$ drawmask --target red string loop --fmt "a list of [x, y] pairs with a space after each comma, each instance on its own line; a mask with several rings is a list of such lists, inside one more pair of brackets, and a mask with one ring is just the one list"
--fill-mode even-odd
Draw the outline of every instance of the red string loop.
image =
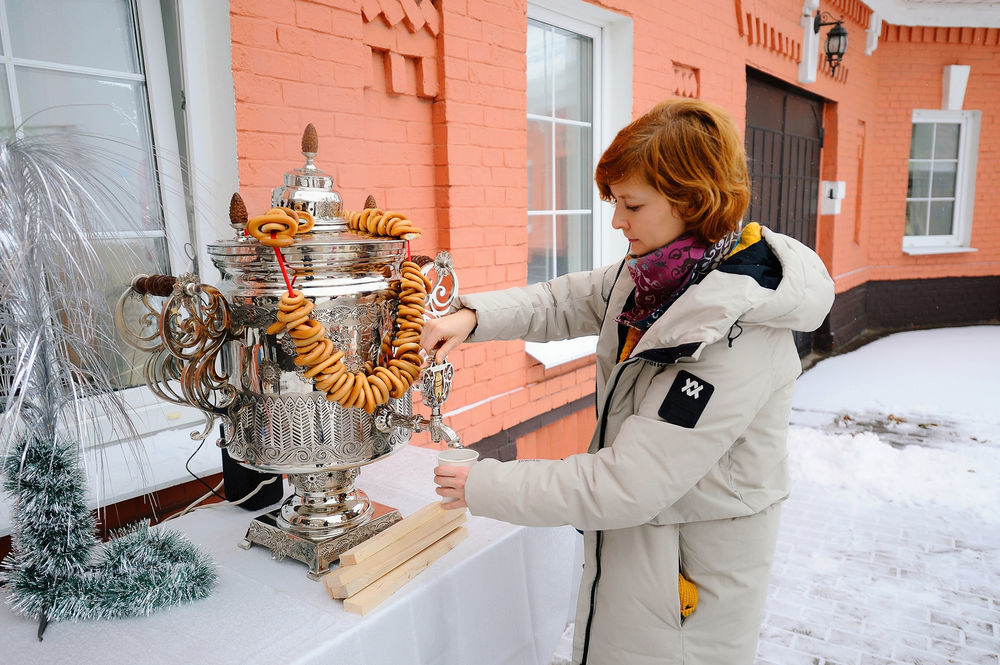
[[[289, 293], [289, 297], [294, 298], [295, 294], [293, 290], [292, 282], [289, 278], [283, 257], [283, 256], [278, 246], [274, 246], [273, 249], [275, 253], [276, 259], [280, 268]], [[276, 232], [271, 232], [271, 237], [272, 239], [276, 237]]]

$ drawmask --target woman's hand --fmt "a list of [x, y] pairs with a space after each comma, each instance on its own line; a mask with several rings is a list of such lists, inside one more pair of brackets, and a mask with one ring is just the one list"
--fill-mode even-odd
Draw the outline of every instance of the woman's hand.
[[477, 316], [475, 310], [463, 308], [452, 314], [437, 319], [433, 318], [424, 323], [420, 344], [432, 359], [434, 363], [441, 363], [451, 351], [465, 341], [477, 324]]
[[442, 497], [456, 499], [449, 502], [443, 502], [442, 507], [449, 509], [467, 508], [465, 497], [465, 485], [469, 471], [469, 467], [441, 466], [434, 468], [434, 481], [438, 486], [436, 493]]

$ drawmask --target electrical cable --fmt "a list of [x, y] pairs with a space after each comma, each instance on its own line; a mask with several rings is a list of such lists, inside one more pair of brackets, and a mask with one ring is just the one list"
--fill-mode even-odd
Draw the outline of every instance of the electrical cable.
[[281, 478], [279, 474], [260, 482], [255, 489], [242, 498], [236, 501], [225, 501], [199, 506], [199, 504], [210, 497], [214, 494], [219, 495], [214, 491], [223, 486], [221, 481], [212, 492], [207, 493], [189, 505], [181, 511], [162, 520], [161, 524], [173, 519], [177, 518], [199, 509], [226, 506], [234, 506], [239, 505], [256, 495], [264, 486], [272, 483]]
[[222, 486], [221, 482], [216, 488], [212, 488], [205, 480], [194, 473], [189, 466], [194, 457], [200, 450], [204, 444], [205, 439], [202, 439], [196, 449], [188, 458], [185, 463], [185, 468], [190, 475], [210, 490], [210, 493], [213, 494], [222, 501], [226, 501], [226, 497], [218, 494], [217, 489]]

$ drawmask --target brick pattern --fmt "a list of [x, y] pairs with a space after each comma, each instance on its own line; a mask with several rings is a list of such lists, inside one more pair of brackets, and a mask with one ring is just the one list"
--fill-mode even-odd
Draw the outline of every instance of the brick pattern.
[[[743, 0], [734, 0], [737, 19], [737, 25], [740, 37], [745, 37], [749, 45], [762, 47], [798, 63], [802, 58], [801, 50], [802, 46], [801, 40], [795, 39], [794, 34], [801, 34], [801, 28], [795, 21], [773, 15], [769, 23], [767, 16], [763, 18], [753, 10], [744, 10]], [[795, 19], [797, 15], [793, 14], [791, 18]]]
[[[301, 133], [308, 122], [315, 124], [320, 141], [317, 165], [331, 175], [349, 210], [362, 207], [366, 196], [372, 193], [380, 204], [406, 212], [427, 230], [413, 248], [417, 253], [429, 253], [439, 246], [435, 233], [437, 216], [431, 100], [394, 92], [392, 76], [400, 71], [385, 68], [383, 53], [375, 53], [365, 41], [365, 22], [359, 7], [353, 3], [316, 3], [293, 0], [233, 0], [230, 7], [240, 191], [252, 215], [269, 206], [271, 189], [280, 184], [282, 175], [305, 161], [299, 152]], [[417, 90], [416, 60], [405, 58], [409, 51], [403, 50], [403, 82], [394, 84], [401, 88]], [[436, 41], [426, 27], [411, 37]], [[404, 22], [401, 31], [410, 34]]]
[[699, 98], [699, 70], [694, 67], [680, 63], [673, 62], [675, 86], [674, 91], [675, 96], [690, 98]]
[[868, 282], [838, 294], [828, 318], [815, 337], [817, 348], [823, 351], [839, 349], [868, 329], [883, 331], [985, 323], [996, 323], [1000, 318], [1000, 277], [981, 277], [880, 281]]
[[594, 395], [592, 394], [535, 416], [526, 421], [500, 431], [479, 441], [474, 447], [482, 457], [508, 461], [515, 459], [561, 459], [570, 455], [584, 452], [588, 449], [596, 421], [594, 406]]
[[[430, 0], [419, 5], [413, 0], [367, 0], [362, 6], [364, 44], [381, 59], [385, 75], [386, 92], [393, 95], [412, 94], [428, 99], [436, 98], [440, 89], [436, 54], [437, 50], [437, 37], [440, 31], [439, 11]], [[366, 84], [375, 84], [372, 68], [366, 72]]]
[[[950, 663], [958, 665], [1000, 665], [1000, 602], [997, 571], [990, 559], [1000, 545], [992, 524], [970, 523], [968, 516], [890, 502], [868, 502], [830, 489], [799, 482], [782, 508], [782, 520], [755, 665], [900, 665]], [[962, 524], [967, 531], [957, 535], [954, 524]]]
[[866, 329], [870, 327], [867, 306], [867, 291], [870, 285], [866, 283], [836, 295], [833, 306], [822, 326], [813, 336], [814, 347], [819, 351], [828, 352], [841, 348], [844, 344], [862, 334]]
[[894, 42], [919, 43], [959, 44], [995, 47], [1000, 44], [1000, 28], [952, 27], [898, 26], [884, 23], [879, 41]]
[[993, 277], [909, 280], [899, 280], [868, 283], [866, 305], [870, 327], [881, 328], [906, 328], [964, 324], [995, 321], [1000, 317], [1000, 276]]
[[855, 23], [862, 26], [868, 26], [872, 12], [872, 9], [859, 0], [829, 0], [831, 13], [840, 13], [844, 15]]
[[563, 459], [575, 454], [587, 453], [596, 425], [596, 416], [592, 397], [581, 400], [585, 403], [582, 408], [571, 415], [518, 438], [516, 442], [518, 459]]
[[[878, 64], [878, 103], [867, 126], [870, 142], [865, 173], [870, 174], [866, 189], [878, 195], [866, 197], [864, 202], [865, 228], [862, 234], [862, 247], [866, 250], [857, 262], [837, 262], [838, 290], [845, 290], [865, 281], [959, 277], [980, 277], [997, 274], [1000, 267], [1000, 228], [993, 221], [1000, 206], [1000, 172], [991, 167], [1000, 155], [1000, 122], [992, 112], [1000, 95], [1000, 63], [995, 56], [996, 48], [981, 44], [956, 46], [955, 42], [938, 40], [970, 33], [959, 30], [933, 31], [936, 41], [884, 39], [875, 53]], [[913, 109], [941, 109], [943, 67], [957, 62], [972, 66], [963, 107], [982, 111], [971, 243], [977, 252], [920, 256], [905, 255], [902, 251], [907, 185], [907, 161], [909, 155]], [[926, 28], [923, 35], [932, 33]]]

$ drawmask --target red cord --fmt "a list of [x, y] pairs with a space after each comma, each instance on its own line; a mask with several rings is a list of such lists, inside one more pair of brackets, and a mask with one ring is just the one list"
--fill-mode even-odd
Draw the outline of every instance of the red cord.
[[406, 247], [407, 261], [410, 262], [411, 260], [410, 241], [406, 239], [405, 244], [406, 242]]
[[[292, 287], [292, 282], [289, 278], [281, 252], [278, 246], [273, 247], [275, 253], [276, 259], [278, 263], [285, 281], [290, 298], [294, 298], [295, 294]], [[271, 236], [272, 239], [276, 237], [276, 233], [272, 231]]]

